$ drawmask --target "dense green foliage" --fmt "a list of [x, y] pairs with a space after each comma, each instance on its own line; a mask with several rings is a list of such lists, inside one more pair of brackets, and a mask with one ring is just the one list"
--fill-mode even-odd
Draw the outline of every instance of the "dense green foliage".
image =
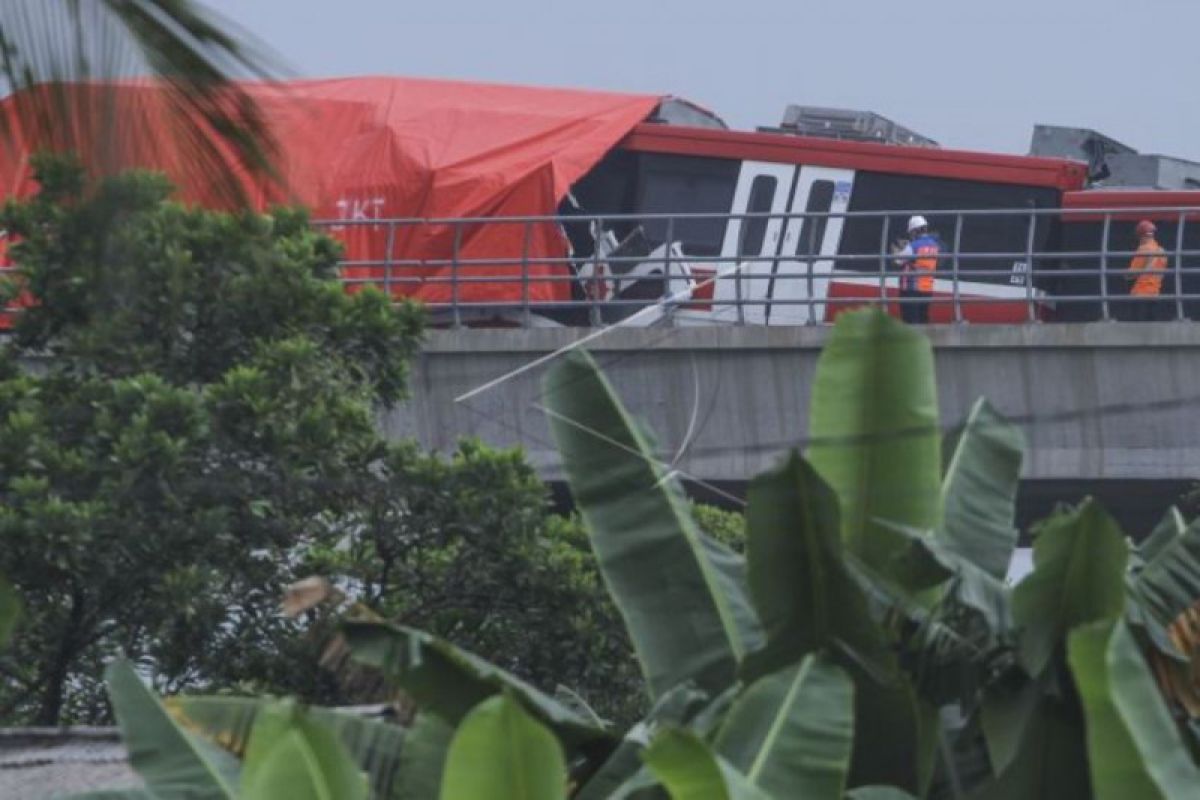
[[[347, 593], [396, 623], [431, 631], [543, 687], [571, 686], [606, 715], [629, 722], [645, 711], [640, 679], [622, 623], [606, 593], [579, 519], [559, 517], [548, 512], [545, 487], [518, 452], [498, 453], [467, 440], [449, 460], [422, 453], [412, 446], [396, 446], [376, 466], [377, 478], [349, 534], [335, 546], [313, 553], [309, 571], [340, 577]], [[712, 510], [709, 518], [728, 523], [723, 512]]]
[[17, 586], [26, 606], [26, 620], [4, 658], [0, 716], [53, 724], [65, 719], [94, 719], [104, 708], [97, 686], [102, 663], [120, 650], [153, 665], [164, 687], [231, 684], [250, 677], [280, 688], [312, 695], [311, 670], [291, 681], [285, 668], [264, 669], [267, 659], [299, 646], [291, 626], [273, 611], [305, 548], [337, 540], [339, 522], [359, 505], [359, 479], [381, 455], [371, 408], [401, 397], [408, 360], [417, 345], [422, 319], [414, 308], [394, 309], [378, 293], [343, 294], [333, 279], [337, 245], [311, 230], [299, 212], [229, 215], [188, 208], [169, 202], [170, 186], [157, 176], [133, 173], [87, 186], [80, 171], [68, 162], [47, 159], [38, 165], [42, 192], [29, 201], [9, 203], [2, 213], [21, 287], [37, 300], [18, 316], [0, 383], [0, 570]]
[[[347, 593], [400, 623], [422, 627], [478, 653], [543, 687], [568, 684], [612, 718], [632, 721], [646, 704], [627, 636], [602, 583], [579, 520], [552, 515], [545, 488], [519, 454], [467, 442], [450, 458], [428, 455], [409, 443], [384, 443], [375, 428], [374, 410], [403, 397], [407, 365], [419, 341], [421, 314], [371, 291], [346, 295], [334, 277], [339, 248], [294, 211], [233, 215], [192, 209], [169, 201], [170, 186], [158, 176], [137, 173], [90, 184], [69, 162], [41, 161], [42, 193], [4, 208], [3, 224], [17, 239], [10, 253], [19, 266], [19, 288], [37, 300], [20, 315], [0, 368], [0, 570], [12, 580], [27, 609], [12, 646], [0, 654], [0, 718], [48, 723], [98, 721], [108, 714], [99, 678], [105, 661], [122, 652], [151, 670], [162, 691], [235, 689], [287, 693], [328, 704], [375, 697], [350, 694], [317, 663], [332, 621], [319, 610], [290, 621], [276, 610], [285, 585], [312, 573], [342, 576]], [[740, 538], [738, 514], [702, 509], [715, 536]], [[11, 598], [0, 585], [0, 611]]]
[[[957, 436], [944, 470], [921, 454], [911, 474], [879, 462], [868, 441], [914, 435], [911, 414], [931, 395], [932, 360], [910, 351], [901, 360], [917, 367], [910, 381], [890, 380], [871, 420], [851, 403], [837, 430], [851, 446], [810, 463], [798, 452], [752, 483], [745, 559], [700, 530], [676, 484], [664, 478], [650, 448], [589, 356], [571, 353], [549, 371], [543, 391], [556, 437], [605, 580], [625, 621], [654, 706], [624, 737], [570, 694], [548, 695], [503, 669], [418, 629], [373, 621], [349, 620], [341, 627], [354, 658], [410, 692], [422, 709], [416, 723], [392, 749], [389, 791], [380, 791], [378, 746], [347, 743], [348, 756], [371, 775], [378, 797], [468, 800], [499, 798], [728, 798], [825, 800], [887, 798], [1191, 798], [1200, 784], [1198, 721], [1158, 687], [1146, 657], [1168, 656], [1184, 671], [1166, 628], [1200, 598], [1200, 524], [1187, 525], [1173, 509], [1148, 541], [1133, 546], [1092, 501], [1058, 511], [1035, 529], [1035, 570], [1012, 588], [997, 575], [1016, 542], [1010, 527], [1022, 446], [1018, 432], [981, 402]], [[842, 315], [824, 360], [873, 359], [882, 348], [927, 349], [928, 343], [875, 312]], [[209, 736], [222, 736], [238, 719], [270, 712], [270, 703], [246, 698], [235, 713], [194, 713], [216, 701], [194, 699], [183, 703], [182, 722]], [[813, 391], [846, 395], [846, 379], [871, 389], [872, 373], [850, 364], [824, 364]], [[864, 519], [870, 535], [845, 527], [845, 506], [862, 502], [913, 516]], [[869, 485], [871, 474], [887, 474], [892, 488]], [[915, 428], [938, 446], [937, 426]], [[830, 470], [844, 486], [830, 485], [822, 474]], [[899, 502], [888, 491], [919, 492]], [[814, 402], [815, 418], [834, 413]], [[839, 338], [866, 346], [837, 348]]]

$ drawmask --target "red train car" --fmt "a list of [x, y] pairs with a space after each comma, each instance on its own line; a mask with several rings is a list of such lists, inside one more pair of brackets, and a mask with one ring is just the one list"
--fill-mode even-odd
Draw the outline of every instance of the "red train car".
[[[1046, 308], [1048, 280], [1029, 278], [1026, 251], [1043, 252], [1056, 247], [1056, 214], [1037, 216], [1030, 238], [1030, 215], [981, 215], [963, 216], [960, 230], [950, 210], [1059, 209], [1066, 194], [1085, 186], [1086, 165], [1074, 161], [833, 140], [764, 132], [742, 132], [642, 124], [572, 188], [572, 211], [590, 214], [831, 214], [800, 219], [714, 217], [624, 219], [611, 222], [615, 239], [624, 240], [637, 228], [646, 240], [643, 250], [662, 252], [669, 233], [681, 256], [704, 259], [704, 270], [735, 274], [715, 281], [711, 299], [677, 316], [688, 323], [802, 324], [829, 320], [842, 309], [898, 295], [898, 273], [892, 260], [879, 257], [891, 239], [903, 235], [909, 214], [923, 214], [950, 248], [957, 239], [961, 259], [939, 263], [931, 322], [944, 322], [954, 318], [952, 272], [957, 271], [961, 317], [974, 322], [1011, 322], [1027, 320], [1030, 296]], [[587, 263], [595, 231], [573, 231], [574, 251]]]
[[1055, 298], [1055, 319], [1063, 321], [1124, 320], [1131, 318], [1132, 308], [1123, 298], [1129, 296], [1128, 270], [1132, 255], [1138, 244], [1134, 226], [1143, 219], [1155, 222], [1158, 241], [1169, 254], [1169, 264], [1162, 288], [1163, 296], [1178, 296], [1164, 301], [1167, 318], [1175, 318], [1181, 306], [1184, 318], [1200, 319], [1200, 191], [1097, 190], [1066, 193], [1063, 199], [1063, 212], [1058, 248], [1063, 255], [1058, 264], [1060, 274], [1052, 277], [1048, 287]]
[[[951, 211], [1012, 209], [1059, 210], [1065, 196], [1084, 187], [1087, 169], [1082, 162], [804, 137], [776, 132], [734, 132], [703, 112], [663, 115], [664, 97], [395, 78], [363, 78], [248, 86], [280, 146], [281, 186], [265, 184], [231, 167], [260, 206], [285, 199], [303, 202], [347, 244], [347, 277], [360, 282], [385, 281], [391, 292], [495, 322], [525, 305], [540, 319], [575, 325], [620, 319], [666, 295], [697, 289], [675, 316], [685, 324], [802, 324], [827, 321], [847, 307], [896, 297], [899, 274], [882, 250], [903, 232], [909, 214], [922, 214], [961, 257], [939, 264], [931, 322], [948, 321], [956, 316], [979, 323], [1027, 320], [1031, 298], [1045, 314], [1060, 283], [1041, 273], [1031, 277], [1027, 254], [1057, 248], [1057, 214], [1036, 217], [976, 213], [960, 221]], [[206, 203], [212, 177], [188, 168], [187, 154], [173, 147], [162, 101], [153, 83], [75, 85], [83, 107], [98, 106], [91, 94], [105, 90], [127, 123], [119, 148], [128, 161], [168, 171], [185, 198]], [[632, 255], [599, 285], [606, 303], [592, 303], [599, 244], [633, 241]], [[31, 192], [27, 152], [0, 155], [0, 179], [12, 195]], [[527, 226], [493, 219], [556, 214], [632, 215], [599, 225], [543, 222]], [[663, 257], [670, 253], [691, 281], [662, 275]], [[13, 96], [0, 103], [0, 114], [14, 114]], [[446, 217], [471, 217], [480, 221], [456, 226]], [[811, 214], [804, 219], [740, 215]], [[402, 225], [387, 223], [399, 217], [428, 221]], [[21, 132], [33, 148], [37, 131]], [[654, 214], [684, 215], [671, 222]]]

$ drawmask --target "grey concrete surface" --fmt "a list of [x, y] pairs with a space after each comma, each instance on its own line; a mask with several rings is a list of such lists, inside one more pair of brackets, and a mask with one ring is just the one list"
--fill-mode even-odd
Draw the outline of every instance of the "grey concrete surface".
[[141, 787], [142, 782], [129, 766], [127, 754], [116, 728], [0, 728], [0, 798], [7, 800], [41, 800], [88, 792], [131, 790]]
[[[1200, 325], [1188, 323], [1110, 323], [1009, 326], [932, 326], [927, 329], [935, 350], [942, 421], [947, 428], [960, 421], [976, 398], [984, 395], [1004, 414], [1022, 423], [1029, 445], [1023, 476], [1028, 480], [1191, 479], [1200, 475]], [[589, 346], [631, 410], [655, 431], [663, 458], [699, 479], [743, 481], [771, 464], [788, 448], [806, 438], [809, 386], [828, 328], [711, 328], [613, 329]], [[448, 452], [460, 436], [476, 436], [494, 445], [521, 445], [546, 480], [563, 477], [538, 400], [542, 368], [534, 369], [460, 404], [453, 398], [590, 333], [580, 329], [478, 330], [432, 331], [412, 374], [413, 399], [383, 417], [384, 430], [391, 436], [414, 436], [429, 447]]]

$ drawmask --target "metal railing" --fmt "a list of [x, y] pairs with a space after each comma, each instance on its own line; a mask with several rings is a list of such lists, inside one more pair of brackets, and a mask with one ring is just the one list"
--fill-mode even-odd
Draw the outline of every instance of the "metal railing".
[[[1015, 322], [1200, 318], [1200, 250], [1184, 248], [1186, 228], [1200, 218], [1200, 208], [1150, 208], [937, 210], [787, 213], [574, 215], [435, 219], [371, 219], [320, 221], [314, 224], [347, 242], [341, 280], [350, 287], [372, 285], [395, 297], [416, 296], [427, 304], [436, 323], [525, 325], [682, 324], [823, 324], [846, 308], [874, 304], [911, 318], [928, 317], [931, 322]], [[943, 234], [932, 293], [914, 293], [914, 280], [928, 273], [905, 272], [892, 234], [911, 213], [924, 214]], [[1153, 216], [1166, 231], [1159, 293], [1152, 297], [1130, 294], [1135, 279], [1129, 264], [1137, 255], [1132, 223]], [[1080, 224], [1092, 225], [1100, 240], [1097, 249], [1064, 250], [1063, 233]], [[1109, 243], [1119, 231], [1129, 246], [1111, 249]], [[545, 255], [571, 241], [566, 255]]]

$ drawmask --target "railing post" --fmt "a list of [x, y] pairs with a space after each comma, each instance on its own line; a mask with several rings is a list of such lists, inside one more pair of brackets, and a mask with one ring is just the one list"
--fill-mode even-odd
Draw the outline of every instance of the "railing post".
[[890, 215], [884, 214], [881, 229], [879, 291], [879, 297], [885, 314], [889, 312], [889, 304], [887, 299], [886, 282], [889, 252]]
[[1108, 245], [1111, 227], [1111, 212], [1105, 212], [1102, 231], [1100, 274], [1100, 289], [1102, 317], [1103, 321], [1112, 321], [1108, 290]]
[[[805, 244], [805, 276], [807, 284], [806, 294], [807, 308], [807, 325], [817, 325], [814, 300], [815, 292], [815, 282], [814, 269], [816, 258], [819, 254], [815, 252], [818, 247], [816, 240], [817, 225], [813, 221], [813, 212], [806, 212], [800, 215], [800, 224], [802, 230], [807, 227], [808, 231], [808, 240]], [[784, 219], [784, 228], [793, 220]], [[785, 255], [780, 247], [780, 256]]]
[[388, 225], [388, 233], [386, 242], [385, 259], [384, 291], [390, 303], [394, 298], [392, 290], [393, 278], [393, 266], [392, 262], [395, 234], [396, 220], [389, 220]]
[[[740, 260], [743, 256], [742, 245], [746, 237], [746, 225], [748, 218], [743, 215], [739, 222], [739, 226], [735, 258], [739, 259], [735, 264], [733, 276], [734, 280], [735, 297], [736, 325], [745, 326], [744, 300], [742, 290], [742, 279], [745, 271], [742, 267], [744, 262]], [[716, 287], [714, 287], [714, 298], [716, 294]]]
[[1184, 229], [1186, 222], [1186, 213], [1180, 211], [1176, 235], [1175, 281], [1176, 321], [1184, 320], [1182, 276], [1182, 254], [1184, 242]]
[[[672, 294], [671, 283], [671, 248], [673, 240], [675, 223], [675, 215], [668, 217], [665, 237], [663, 270], [664, 276], [664, 296], [669, 298]], [[663, 309], [665, 315], [670, 324], [674, 324], [675, 304], [668, 304]]]
[[528, 257], [529, 250], [531, 223], [527, 218], [523, 223], [521, 267], [522, 295], [522, 313], [523, 325], [527, 328], [531, 326], [530, 287], [530, 281]]
[[[603, 321], [597, 302], [599, 293], [604, 284], [600, 270], [599, 251], [604, 232], [603, 217], [596, 217], [594, 221], [595, 225], [593, 236], [593, 269], [591, 286], [586, 293], [589, 303], [588, 308], [589, 322], [594, 327], [599, 327]], [[617, 284], [615, 275], [613, 280], [614, 294]]]
[[1027, 238], [1026, 254], [1027, 258], [1026, 289], [1028, 312], [1028, 321], [1032, 323], [1038, 321], [1033, 295], [1035, 269], [1034, 264], [1034, 247], [1037, 217], [1036, 212], [1031, 211], [1029, 218], [1029, 228]]
[[963, 320], [960, 293], [960, 256], [963, 216], [961, 212], [956, 215], [956, 221], [952, 260], [953, 302], [953, 316], [956, 324], [961, 324]]
[[454, 223], [454, 230], [452, 250], [451, 279], [451, 297], [452, 327], [461, 328], [461, 312], [459, 306], [459, 278], [458, 273], [460, 268], [459, 259], [461, 243], [461, 222], [457, 220]]

